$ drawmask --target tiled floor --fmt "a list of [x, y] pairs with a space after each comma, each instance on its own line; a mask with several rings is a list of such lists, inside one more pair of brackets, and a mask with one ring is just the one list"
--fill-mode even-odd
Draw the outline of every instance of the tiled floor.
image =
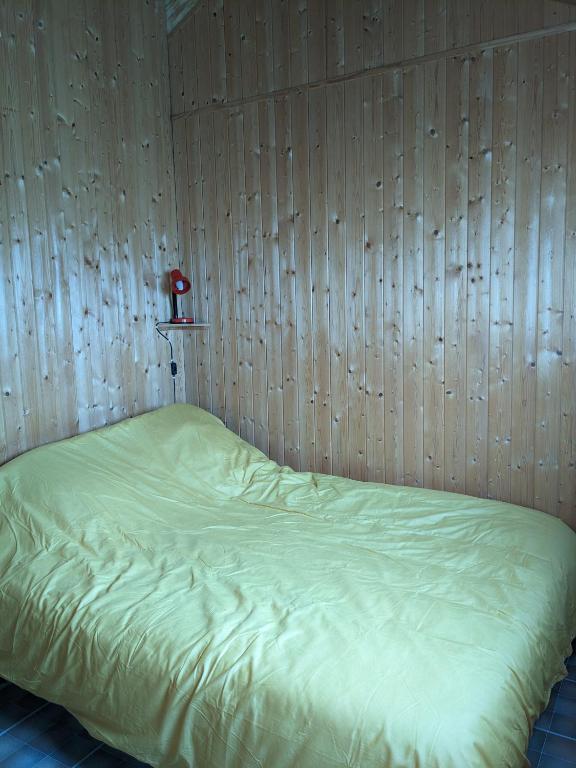
[[71, 768], [76, 765], [85, 768], [145, 768], [144, 764], [113, 749], [92, 738], [78, 722], [63, 708], [46, 702], [0, 679], [0, 768]]
[[529, 745], [528, 756], [533, 768], [576, 768], [576, 641], [572, 644], [575, 652], [567, 663], [569, 675], [553, 689], [549, 706], [536, 722], [533, 734]]
[[[92, 738], [78, 722], [61, 707], [48, 703], [0, 679], [0, 768], [72, 768], [78, 766], [86, 768], [146, 768], [144, 764], [104, 745]], [[528, 752], [532, 768], [576, 768], [576, 652], [568, 661], [569, 675], [553, 691], [549, 706], [536, 723]]]

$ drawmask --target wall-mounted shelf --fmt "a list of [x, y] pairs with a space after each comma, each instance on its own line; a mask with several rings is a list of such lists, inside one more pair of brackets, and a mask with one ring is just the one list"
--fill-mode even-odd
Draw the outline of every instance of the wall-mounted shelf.
[[210, 328], [209, 324], [203, 323], [171, 323], [167, 322], [165, 323], [158, 323], [157, 326], [160, 330], [164, 331], [171, 330], [202, 330]]

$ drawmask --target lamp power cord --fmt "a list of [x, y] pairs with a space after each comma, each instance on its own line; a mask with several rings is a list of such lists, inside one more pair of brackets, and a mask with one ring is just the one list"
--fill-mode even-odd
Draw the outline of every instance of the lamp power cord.
[[158, 334], [162, 337], [168, 342], [170, 349], [170, 367], [173, 384], [173, 400], [176, 404], [176, 378], [178, 371], [177, 364], [174, 358], [173, 349], [173, 345], [171, 340], [159, 327], [160, 323], [158, 321], [155, 327]]

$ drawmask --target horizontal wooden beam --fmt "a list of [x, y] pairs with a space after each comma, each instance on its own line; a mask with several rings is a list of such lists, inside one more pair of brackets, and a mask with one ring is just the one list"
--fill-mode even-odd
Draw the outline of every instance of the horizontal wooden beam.
[[333, 77], [296, 85], [246, 97], [199, 106], [195, 109], [171, 114], [172, 120], [178, 120], [195, 114], [233, 108], [274, 98], [280, 98], [293, 93], [301, 93], [305, 91], [343, 83], [361, 78], [377, 77], [392, 70], [407, 69], [437, 61], [460, 58], [465, 57], [479, 50], [490, 50], [533, 40], [576, 31], [576, 22], [570, 22], [498, 38], [491, 40], [448, 49], [407, 59], [400, 60], [369, 69], [344, 74]]

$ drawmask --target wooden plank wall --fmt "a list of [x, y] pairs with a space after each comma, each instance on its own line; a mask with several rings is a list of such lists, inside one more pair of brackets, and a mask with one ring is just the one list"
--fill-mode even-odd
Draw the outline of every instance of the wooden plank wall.
[[168, 86], [168, 62], [163, 3], [107, 0], [0, 0], [0, 463], [29, 448], [111, 422], [172, 400], [166, 341], [156, 338], [153, 322], [169, 313], [169, 302], [162, 283], [165, 271], [178, 260]]
[[576, 8], [549, 0], [485, 0], [330, 0], [204, 0], [169, 39], [172, 114], [175, 135], [180, 237], [188, 243], [183, 258], [194, 278], [196, 314], [213, 325], [189, 351], [188, 399], [209, 409], [275, 459], [297, 468], [493, 497], [546, 510], [576, 525], [576, 349], [574, 308], [576, 243]]
[[164, 0], [167, 32], [170, 32], [181, 22], [192, 9], [198, 0]]

